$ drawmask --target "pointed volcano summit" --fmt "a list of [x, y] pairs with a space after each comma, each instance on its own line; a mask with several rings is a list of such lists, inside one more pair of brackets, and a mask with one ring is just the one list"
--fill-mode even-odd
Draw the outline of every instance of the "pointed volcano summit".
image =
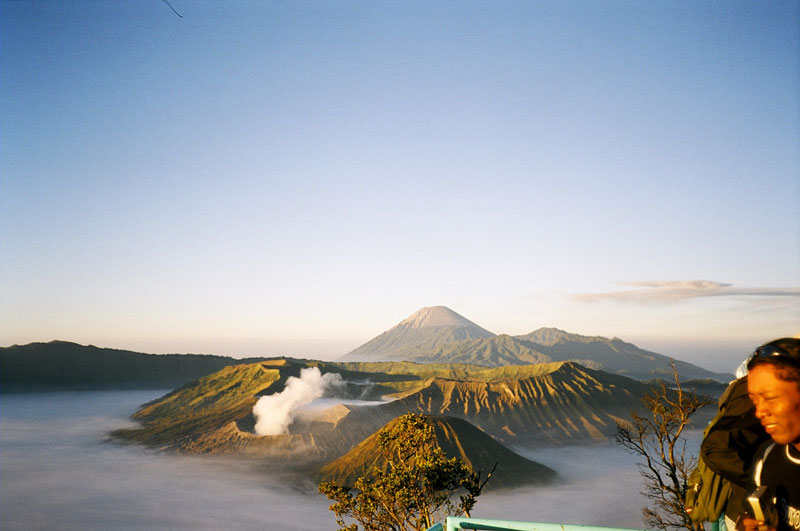
[[390, 329], [342, 357], [341, 361], [388, 361], [413, 359], [417, 353], [426, 351], [453, 342], [494, 337], [493, 333], [488, 331], [450, 309], [444, 306], [434, 306], [421, 309]]
[[495, 335], [483, 329], [471, 321], [450, 309], [444, 306], [433, 306], [431, 307], [425, 307], [416, 312], [406, 319], [401, 322], [398, 327], [416, 328], [437, 327], [460, 327], [481, 329], [485, 333], [489, 335]]

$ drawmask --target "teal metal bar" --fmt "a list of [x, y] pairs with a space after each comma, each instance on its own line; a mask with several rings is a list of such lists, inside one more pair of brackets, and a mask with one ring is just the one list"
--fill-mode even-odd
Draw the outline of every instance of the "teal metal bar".
[[492, 531], [644, 531], [615, 528], [591, 526], [542, 523], [511, 521], [457, 517], [447, 517], [444, 526], [437, 524], [426, 531], [450, 531], [469, 530]]

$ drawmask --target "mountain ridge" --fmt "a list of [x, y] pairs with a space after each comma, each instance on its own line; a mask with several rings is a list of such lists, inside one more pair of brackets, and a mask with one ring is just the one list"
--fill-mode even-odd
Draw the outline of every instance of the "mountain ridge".
[[[570, 361], [493, 368], [466, 364], [420, 364], [409, 362], [322, 362], [284, 358], [226, 367], [177, 389], [140, 407], [131, 417], [139, 426], [115, 430], [109, 435], [117, 441], [188, 454], [234, 454], [268, 463], [271, 468], [290, 470], [312, 478], [324, 465], [343, 459], [328, 471], [340, 480], [358, 468], [374, 462], [373, 458], [361, 463], [344, 457], [387, 423], [407, 413], [446, 418], [449, 425], [458, 424], [461, 428], [446, 428], [451, 446], [444, 446], [448, 454], [463, 455], [474, 467], [488, 469], [501, 453], [511, 466], [507, 483], [536, 481], [540, 470], [514, 456], [511, 448], [606, 443], [614, 437], [617, 422], [627, 422], [630, 412], [641, 407], [642, 397], [659, 385], [590, 369]], [[346, 384], [334, 386], [321, 399], [333, 399], [328, 406], [299, 409], [285, 434], [257, 436], [253, 408], [260, 396], [285, 392], [290, 377], [296, 377], [307, 367], [318, 367], [322, 373], [337, 373]], [[361, 402], [366, 389], [372, 396], [390, 398], [368, 405]], [[697, 415], [698, 426], [703, 424], [716, 409]], [[369, 444], [357, 453], [375, 455]]]
[[713, 372], [688, 362], [646, 350], [616, 337], [610, 339], [600, 336], [584, 336], [567, 332], [556, 328], [545, 327], [515, 338], [534, 345], [536, 350], [554, 361], [565, 361], [592, 362], [592, 368], [623, 375], [642, 380], [657, 378], [672, 380], [672, 363], [674, 363], [682, 380], [711, 378], [726, 383], [733, 379], [733, 375]]
[[554, 361], [576, 361], [590, 368], [607, 372], [627, 375], [640, 380], [659, 378], [671, 380], [673, 362], [681, 379], [714, 379], [721, 382], [728, 382], [734, 377], [730, 374], [717, 373], [687, 362], [645, 350], [615, 337], [611, 339], [600, 336], [584, 336], [545, 326], [523, 335], [494, 334], [443, 305], [422, 308], [393, 327], [339, 358], [342, 362], [365, 361], [412, 361], [420, 363], [465, 363], [492, 366], [512, 364], [518, 365]]
[[56, 340], [0, 348], [0, 392], [23, 392], [43, 390], [78, 389], [162, 389], [180, 386], [231, 365], [251, 362], [262, 358], [236, 359], [224, 356], [197, 354], [149, 354], [125, 350], [83, 345], [67, 341]]
[[453, 342], [493, 337], [494, 334], [444, 306], [435, 306], [423, 308], [373, 339], [341, 357], [339, 361], [380, 361], [405, 360], [403, 353], [408, 350], [417, 348], [428, 349]]
[[[555, 471], [539, 463], [529, 460], [506, 447], [465, 420], [455, 417], [436, 415], [424, 415], [427, 421], [433, 425], [437, 442], [444, 452], [450, 458], [456, 457], [471, 467], [473, 471], [487, 473], [495, 467], [492, 480], [487, 484], [490, 489], [499, 486], [505, 488], [534, 483], [546, 483], [552, 480], [556, 475]], [[317, 475], [318, 480], [334, 481], [351, 487], [359, 476], [369, 476], [374, 466], [385, 471], [388, 465], [383, 457], [378, 441], [378, 430], [366, 438], [347, 453], [321, 467]], [[399, 419], [395, 418], [380, 429], [391, 429]]]
[[[554, 328], [540, 328], [524, 335], [495, 334], [444, 306], [424, 307], [388, 330], [340, 358], [342, 362], [412, 361], [419, 363], [463, 363], [490, 367], [544, 363], [551, 361], [576, 361], [588, 367], [644, 380], [658, 378], [671, 381], [673, 362], [682, 380], [705, 379], [727, 382], [734, 378], [732, 374], [712, 372], [696, 365], [643, 349], [616, 337], [609, 339], [599, 336], [582, 336]], [[75, 389], [164, 389], [185, 384], [227, 366], [277, 358], [238, 358], [203, 354], [151, 354], [79, 344], [66, 341], [52, 341], [0, 347], [0, 392], [20, 392]]]
[[[421, 365], [410, 363], [316, 363], [288, 360], [284, 363], [273, 361], [227, 367], [142, 406], [132, 417], [143, 426], [115, 433], [119, 438], [155, 447], [192, 452], [226, 452], [229, 444], [224, 441], [235, 434], [230, 422], [241, 432], [231, 439], [231, 444], [264, 449], [290, 436], [314, 441], [319, 455], [331, 455], [357, 442], [390, 420], [408, 412], [456, 417], [469, 422], [504, 444], [544, 443], [554, 445], [604, 441], [614, 436], [616, 421], [624, 419], [653, 385], [623, 376], [592, 370], [572, 362], [491, 368], [475, 366]], [[317, 366], [324, 372], [336, 372], [349, 381], [369, 381], [393, 400], [373, 405], [341, 405], [298, 420], [290, 426], [289, 434], [275, 438], [254, 437], [252, 408], [260, 395], [281, 392], [289, 376], [297, 376], [302, 367]], [[357, 398], [362, 390], [340, 386], [336, 391], [350, 393], [349, 398]]]
[[388, 418], [410, 411], [426, 414], [452, 416], [466, 420], [505, 444], [544, 443], [554, 445], [569, 443], [605, 441], [614, 436], [617, 422], [626, 419], [643, 394], [652, 389], [652, 385], [625, 377], [586, 368], [573, 362], [555, 362], [541, 365], [538, 373], [521, 374], [517, 377], [499, 378], [454, 379], [435, 377], [428, 379], [419, 387], [399, 396], [398, 400], [374, 407], [374, 411]]

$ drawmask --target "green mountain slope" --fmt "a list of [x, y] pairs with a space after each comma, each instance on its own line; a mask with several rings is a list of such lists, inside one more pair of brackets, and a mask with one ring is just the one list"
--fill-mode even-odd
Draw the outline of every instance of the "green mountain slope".
[[[555, 361], [564, 361], [573, 360], [583, 363], [587, 360], [596, 368], [607, 372], [620, 374], [639, 379], [660, 378], [672, 380], [671, 358], [666, 356], [645, 350], [617, 338], [609, 339], [597, 336], [583, 336], [569, 333], [553, 328], [542, 328], [528, 334], [515, 337]], [[733, 377], [727, 374], [715, 373], [692, 364], [678, 360], [673, 360], [682, 379], [700, 379], [709, 378], [724, 382], [730, 381]]]
[[523, 365], [552, 362], [550, 357], [535, 350], [534, 345], [508, 335], [503, 334], [496, 336], [472, 340], [466, 340], [447, 343], [431, 348], [420, 346], [405, 351], [404, 358], [411, 361], [418, 361], [428, 363], [467, 363], [495, 367], [512, 364]]
[[[363, 363], [322, 362], [282, 359], [228, 367], [216, 373], [199, 379], [142, 407], [133, 417], [141, 427], [116, 431], [112, 435], [120, 440], [193, 453], [241, 452], [266, 457], [278, 462], [301, 457], [311, 462], [323, 462], [339, 457], [391, 420], [408, 412], [460, 418], [474, 425], [500, 442], [512, 445], [546, 444], [553, 445], [606, 441], [614, 435], [616, 421], [627, 419], [631, 410], [639, 405], [642, 395], [652, 387], [647, 383], [591, 369], [569, 362], [491, 368], [472, 365], [395, 362]], [[308, 410], [297, 416], [285, 435], [255, 436], [252, 409], [259, 395], [282, 392], [289, 376], [298, 376], [303, 367], [318, 366], [323, 373], [336, 372], [347, 382], [330, 390], [329, 397], [339, 397], [327, 408]], [[382, 395], [395, 399], [375, 405], [341, 403], [341, 399], [357, 399]]]
[[408, 360], [411, 353], [418, 350], [427, 351], [443, 345], [459, 341], [479, 339], [495, 336], [493, 334], [446, 307], [437, 306], [423, 308], [400, 323], [344, 356], [340, 361], [369, 361]]
[[[554, 478], [556, 472], [545, 466], [529, 460], [510, 450], [464, 420], [452, 417], [438, 416], [429, 416], [428, 421], [433, 424], [437, 442], [449, 458], [456, 457], [471, 466], [474, 471], [484, 471], [484, 476], [497, 465], [491, 481], [487, 485], [489, 489], [500, 486], [510, 487], [531, 483], [546, 483]], [[322, 467], [317, 476], [318, 480], [336, 481], [341, 484], [352, 485], [358, 477], [369, 475], [375, 466], [385, 471], [388, 465], [383, 457], [376, 432], [372, 434], [346, 454]], [[392, 420], [385, 427], [390, 428], [396, 420]]]
[[[286, 376], [281, 374], [280, 367], [285, 366], [285, 362], [265, 362], [226, 367], [211, 375], [203, 377], [156, 400], [142, 406], [132, 417], [143, 425], [139, 428], [115, 430], [111, 435], [120, 440], [140, 443], [154, 447], [203, 452], [218, 450], [226, 451], [247, 445], [246, 436], [230, 430], [230, 425], [249, 418], [258, 395]], [[220, 431], [226, 432], [220, 439]]]
[[393, 418], [407, 412], [452, 416], [465, 419], [502, 442], [510, 444], [544, 443], [558, 445], [594, 441], [606, 441], [614, 435], [617, 421], [626, 419], [631, 411], [640, 404], [642, 396], [651, 389], [651, 385], [624, 377], [591, 370], [570, 361], [531, 366], [537, 370], [521, 370], [516, 374], [509, 374], [509, 368], [501, 368], [475, 373], [464, 379], [430, 378], [397, 400], [367, 409], [355, 408], [349, 420], [357, 422], [362, 414], [383, 419]]
[[[672, 380], [672, 358], [642, 349], [616, 338], [590, 337], [572, 334], [553, 328], [543, 328], [525, 335], [514, 336], [493, 334], [446, 307], [439, 306], [422, 309], [392, 328], [339, 359], [346, 362], [361, 361], [414, 361], [420, 363], [467, 363], [494, 367], [506, 365], [523, 365], [556, 361], [575, 361], [587, 367], [643, 380], [658, 378]], [[681, 379], [714, 379], [723, 383], [732, 379], [732, 375], [712, 372], [690, 363], [674, 360]]]

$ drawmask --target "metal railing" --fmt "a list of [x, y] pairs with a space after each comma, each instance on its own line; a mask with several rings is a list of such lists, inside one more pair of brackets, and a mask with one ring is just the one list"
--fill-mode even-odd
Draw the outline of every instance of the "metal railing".
[[438, 523], [426, 531], [448, 531], [469, 530], [492, 531], [635, 531], [633, 530], [616, 528], [565, 524], [541, 523], [498, 520], [457, 517], [447, 517], [444, 524]]

